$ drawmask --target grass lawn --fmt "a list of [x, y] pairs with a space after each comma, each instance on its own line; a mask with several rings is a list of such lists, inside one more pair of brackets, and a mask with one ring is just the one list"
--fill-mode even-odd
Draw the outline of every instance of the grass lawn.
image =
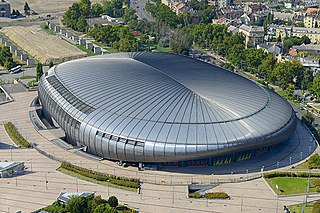
[[87, 48], [81, 45], [75, 45], [76, 47], [83, 51], [87, 53], [88, 56], [93, 56], [98, 54], [95, 54], [92, 50], [88, 49], [85, 49]]
[[109, 47], [104, 48], [110, 53], [119, 53], [120, 51], [116, 49]]
[[[303, 204], [300, 204], [296, 205], [288, 206], [288, 207], [292, 213], [301, 213], [302, 211], [302, 205], [305, 205]], [[312, 207], [314, 202], [308, 202], [306, 207], [304, 209], [304, 213], [312, 213], [312, 211], [313, 207]]]
[[304, 162], [301, 164], [291, 169], [294, 170], [309, 170], [309, 162], [305, 161], [307, 162]]
[[58, 34], [53, 30], [49, 28], [46, 29], [46, 25], [48, 28], [48, 25], [44, 24], [43, 24], [40, 26], [42, 30], [46, 32], [50, 35], [53, 35], [54, 36]]
[[36, 76], [30, 75], [27, 75], [19, 77], [19, 79], [31, 79], [36, 78]]
[[[265, 178], [266, 181], [277, 194], [282, 195], [298, 194], [305, 193], [308, 185], [308, 178], [294, 177], [277, 177], [273, 178]], [[315, 188], [312, 184], [312, 181], [310, 181], [310, 192], [316, 192]], [[279, 190], [276, 189], [276, 185], [278, 185], [279, 189]]]
[[[100, 185], [108, 186], [108, 182], [104, 181], [98, 181], [95, 179], [83, 176], [77, 173], [67, 170], [63, 168], [59, 168], [56, 170], [67, 175], [74, 177], [78, 177], [79, 179], [94, 183], [96, 183]], [[109, 183], [109, 185], [110, 187], [124, 190], [136, 192], [138, 190], [136, 189], [135, 189], [127, 187], [115, 185], [116, 184]]]
[[162, 47], [158, 45], [156, 45], [156, 51], [159, 52], [163, 52], [172, 53], [172, 49], [169, 47]]

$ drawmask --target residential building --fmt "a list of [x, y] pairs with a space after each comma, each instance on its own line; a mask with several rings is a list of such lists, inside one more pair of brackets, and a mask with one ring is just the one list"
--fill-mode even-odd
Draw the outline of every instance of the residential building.
[[239, 33], [242, 33], [245, 37], [245, 46], [247, 47], [248, 45], [255, 46], [264, 42], [264, 29], [263, 27], [255, 26], [241, 25], [239, 29]]
[[212, 22], [214, 24], [218, 24], [229, 25], [232, 21], [224, 17], [217, 19], [213, 19]]
[[274, 20], [275, 19], [286, 21], [291, 21], [293, 20], [295, 15], [290, 13], [276, 12], [272, 12], [274, 16]]
[[304, 52], [311, 53], [311, 54], [320, 56], [320, 45], [318, 44], [304, 44], [300, 45], [296, 45], [292, 46], [292, 49], [294, 49], [298, 52]]
[[284, 26], [278, 26], [276, 29], [276, 35], [277, 39], [280, 35], [281, 38], [296, 36], [299, 37], [306, 36], [310, 39], [311, 43], [315, 44], [320, 43], [320, 28], [310, 28], [302, 27]]
[[270, 43], [262, 43], [257, 45], [257, 49], [262, 49], [267, 53], [271, 53], [276, 56], [277, 55], [281, 54], [282, 53], [282, 49], [277, 43], [273, 43], [274, 42]]
[[5, 0], [0, 0], [0, 17], [4, 17], [9, 18], [11, 17], [11, 14], [10, 3]]
[[304, 27], [311, 28], [316, 28], [320, 27], [320, 16], [318, 15], [306, 15], [304, 18]]
[[320, 8], [307, 8], [306, 12], [307, 14], [311, 14], [315, 12], [319, 12], [318, 13], [320, 12]]
[[25, 168], [24, 166], [24, 162], [0, 162], [0, 178], [4, 178], [16, 175], [21, 174], [23, 173]]
[[239, 9], [240, 8], [230, 7], [224, 7], [226, 8], [221, 8], [219, 11], [219, 15], [220, 17], [224, 17], [231, 20], [239, 18], [243, 15], [243, 10]]
[[231, 6], [232, 1], [230, 0], [218, 0], [218, 4], [219, 8], [223, 8], [226, 7]]

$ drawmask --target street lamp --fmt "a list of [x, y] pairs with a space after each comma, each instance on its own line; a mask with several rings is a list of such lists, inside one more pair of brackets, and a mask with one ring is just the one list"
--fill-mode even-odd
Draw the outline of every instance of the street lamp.
[[292, 157], [290, 155], [289, 162], [290, 160], [290, 166], [292, 163]]
[[76, 187], [77, 193], [79, 191], [78, 186], [78, 177], [76, 175]]
[[278, 160], [277, 165], [277, 170], [279, 168], [279, 164], [280, 164]]
[[32, 159], [31, 158], [26, 160], [30, 162], [31, 173], [32, 171], [33, 173], [32, 163]]
[[108, 198], [110, 195], [109, 188], [109, 184], [110, 180], [108, 178], [107, 182], [108, 192]]
[[11, 159], [11, 161], [13, 161], [12, 148], [12, 144], [10, 147]]
[[300, 160], [302, 160], [303, 156], [303, 152], [300, 152]]

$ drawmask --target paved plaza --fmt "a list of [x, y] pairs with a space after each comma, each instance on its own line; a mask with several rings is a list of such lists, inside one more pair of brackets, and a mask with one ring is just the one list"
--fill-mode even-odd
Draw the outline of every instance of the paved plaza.
[[[29, 212], [51, 204], [61, 191], [93, 191], [105, 198], [108, 197], [108, 190], [110, 195], [116, 195], [121, 203], [125, 203], [129, 206], [137, 208], [142, 212], [259, 212], [276, 212], [277, 206], [280, 213], [284, 206], [303, 202], [304, 195], [289, 197], [281, 197], [277, 198], [262, 178], [246, 182], [221, 184], [217, 190], [226, 192], [231, 196], [231, 200], [217, 200], [209, 201], [204, 199], [196, 200], [187, 198], [187, 182], [209, 182], [214, 179], [227, 179], [239, 177], [246, 174], [222, 175], [210, 175], [217, 169], [212, 167], [191, 168], [196, 171], [192, 174], [187, 171], [174, 172], [164, 171], [139, 171], [132, 167], [124, 168], [109, 160], [97, 161], [74, 154], [75, 150], [66, 150], [49, 141], [56, 138], [55, 132], [48, 130], [36, 131], [29, 118], [29, 111], [35, 109], [30, 106], [31, 101], [37, 96], [37, 92], [23, 92], [11, 94], [15, 101], [4, 105], [0, 105], [0, 160], [24, 161], [28, 168], [26, 174], [14, 178], [0, 179], [0, 212], [15, 212], [19, 210], [23, 212]], [[13, 144], [5, 132], [3, 124], [9, 121], [13, 122], [21, 134], [30, 142], [36, 143], [40, 149], [51, 155], [78, 165], [84, 167], [122, 176], [136, 177], [151, 183], [156, 181], [157, 185], [144, 183], [142, 187], [142, 195], [137, 193], [103, 186], [79, 180], [56, 171], [60, 164], [40, 154], [34, 149], [10, 149]], [[302, 159], [309, 151], [309, 147], [312, 142], [308, 134], [298, 134], [293, 137], [300, 137], [300, 144], [306, 144], [303, 150]], [[300, 149], [298, 144], [292, 144], [292, 164], [300, 160]], [[308, 200], [320, 199], [320, 194], [314, 194]], [[246, 162], [242, 162], [253, 168], [254, 162]], [[236, 168], [242, 166], [237, 164], [230, 164], [227, 168], [232, 166]], [[289, 152], [281, 162], [288, 161]], [[279, 168], [284, 171], [291, 166]], [[270, 165], [277, 160], [272, 158]], [[260, 172], [248, 174], [255, 175]], [[265, 164], [266, 170], [269, 165]], [[48, 179], [48, 184], [44, 183]], [[257, 164], [256, 168], [261, 167]], [[198, 172], [202, 170], [206, 172]]]

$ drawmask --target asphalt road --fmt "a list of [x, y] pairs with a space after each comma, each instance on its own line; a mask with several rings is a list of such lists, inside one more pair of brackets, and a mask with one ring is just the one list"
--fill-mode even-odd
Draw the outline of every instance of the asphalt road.
[[145, 10], [145, 4], [150, 1], [148, 0], [130, 0], [130, 6], [137, 11], [137, 14], [140, 19], [147, 19], [147, 20], [152, 22], [155, 21], [153, 17]]

